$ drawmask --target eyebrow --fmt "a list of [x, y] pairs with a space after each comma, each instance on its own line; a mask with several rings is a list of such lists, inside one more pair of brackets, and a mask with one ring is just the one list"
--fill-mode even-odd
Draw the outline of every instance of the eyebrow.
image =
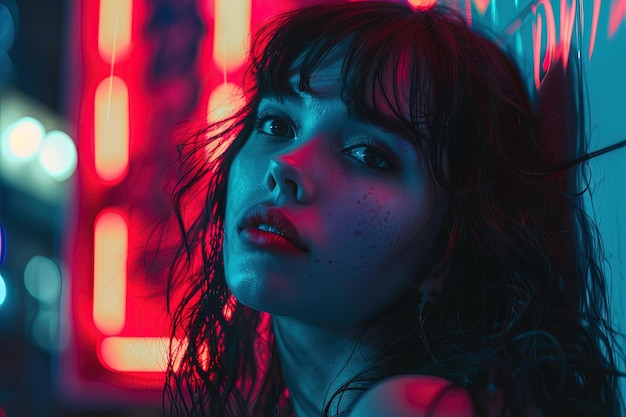
[[280, 88], [276, 85], [272, 83], [264, 86], [261, 96], [261, 99], [273, 99], [276, 101], [282, 101], [285, 99], [289, 99], [301, 101], [301, 92], [298, 90], [297, 85], [295, 86], [290, 82], [288, 88]]
[[302, 104], [302, 96], [297, 92], [292, 90], [283, 92], [274, 89], [264, 92], [261, 97], [261, 101], [266, 100], [272, 100], [281, 103], [285, 101], [298, 102], [298, 104]]

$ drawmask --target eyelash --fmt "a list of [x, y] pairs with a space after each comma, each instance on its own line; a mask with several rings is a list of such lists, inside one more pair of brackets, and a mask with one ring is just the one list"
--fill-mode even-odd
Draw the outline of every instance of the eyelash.
[[[350, 145], [342, 151], [345, 154], [358, 161], [363, 167], [377, 171], [381, 171], [385, 172], [394, 173], [398, 172], [398, 164], [397, 159], [393, 153], [384, 145], [372, 139], [364, 138], [365, 139], [360, 139], [355, 143]], [[368, 148], [372, 149], [381, 157], [382, 157], [387, 167], [381, 167], [369, 165], [364, 161], [350, 154], [350, 151], [360, 148]]]
[[[368, 138], [364, 138], [358, 140], [344, 148], [341, 152], [360, 163], [364, 168], [380, 172], [397, 173], [399, 165], [396, 156], [387, 147], [372, 139]], [[255, 131], [265, 136], [273, 138], [280, 138], [284, 136], [270, 134], [264, 130], [264, 124], [271, 120], [275, 119], [287, 124], [291, 132], [289, 137], [284, 137], [290, 139], [295, 138], [297, 130], [294, 122], [287, 116], [281, 113], [270, 111], [262, 111], [257, 116], [254, 127]], [[349, 152], [361, 147], [373, 149], [384, 161], [387, 167], [381, 167], [369, 165], [364, 161], [354, 156]]]
[[279, 120], [282, 122], [287, 124], [291, 132], [291, 136], [289, 138], [294, 138], [297, 130], [295, 125], [291, 119], [283, 114], [270, 111], [264, 111], [259, 113], [256, 119], [254, 127], [255, 131], [266, 136], [271, 137], [283, 137], [278, 135], [273, 135], [265, 131], [264, 128], [265, 123], [273, 119]]

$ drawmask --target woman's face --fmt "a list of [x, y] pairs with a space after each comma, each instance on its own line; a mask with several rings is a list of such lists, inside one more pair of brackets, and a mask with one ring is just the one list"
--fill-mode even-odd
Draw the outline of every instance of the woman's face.
[[[234, 160], [229, 174], [225, 222], [224, 255], [226, 279], [230, 289], [240, 302], [255, 309], [331, 327], [348, 327], [364, 323], [389, 307], [412, 286], [424, 284], [434, 262], [432, 247], [441, 224], [447, 201], [444, 192], [432, 182], [418, 151], [409, 141], [385, 131], [381, 127], [361, 121], [349, 113], [340, 98], [340, 61], [322, 67], [312, 76], [311, 85], [316, 94], [298, 93], [292, 97], [264, 97], [259, 106], [256, 128]], [[298, 79], [291, 79], [295, 89]]]

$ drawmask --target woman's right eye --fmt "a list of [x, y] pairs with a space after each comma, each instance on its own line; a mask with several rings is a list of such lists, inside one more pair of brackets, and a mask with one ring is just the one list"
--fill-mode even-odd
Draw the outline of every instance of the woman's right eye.
[[260, 115], [256, 123], [256, 130], [269, 136], [287, 138], [295, 138], [295, 131], [290, 120], [283, 116], [269, 115]]

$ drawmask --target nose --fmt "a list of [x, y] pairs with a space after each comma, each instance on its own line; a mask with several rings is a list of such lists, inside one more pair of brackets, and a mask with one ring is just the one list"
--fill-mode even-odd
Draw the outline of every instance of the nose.
[[315, 169], [319, 169], [322, 167], [316, 167], [314, 160], [314, 155], [309, 143], [286, 153], [281, 154], [274, 157], [270, 160], [264, 181], [268, 190], [275, 194], [281, 204], [287, 201], [302, 203], [310, 202], [314, 197], [316, 190]]

